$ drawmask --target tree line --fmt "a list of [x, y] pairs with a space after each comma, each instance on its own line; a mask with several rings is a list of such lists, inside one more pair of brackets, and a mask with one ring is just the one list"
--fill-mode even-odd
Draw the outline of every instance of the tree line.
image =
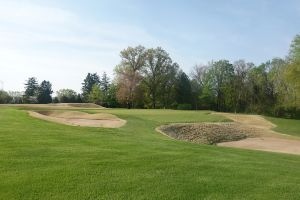
[[120, 63], [114, 68], [114, 78], [110, 79], [105, 72], [101, 76], [96, 73], [88, 73], [82, 83], [82, 92], [78, 93], [70, 89], [62, 89], [57, 92], [56, 96], [52, 98], [52, 86], [50, 82], [45, 80], [38, 84], [37, 78], [31, 77], [25, 82], [25, 93], [0, 91], [0, 103], [73, 103], [90, 102], [109, 107], [146, 108], [196, 109], [207, 109], [219, 111], [257, 113], [285, 117], [300, 117], [300, 35], [297, 35], [291, 43], [289, 54], [284, 58], [275, 58], [257, 66], [253, 63], [240, 60], [233, 62], [226, 60], [219, 60], [195, 66], [188, 76], [177, 63], [173, 61], [168, 53], [160, 47], [148, 49], [142, 46], [128, 47], [120, 52]]

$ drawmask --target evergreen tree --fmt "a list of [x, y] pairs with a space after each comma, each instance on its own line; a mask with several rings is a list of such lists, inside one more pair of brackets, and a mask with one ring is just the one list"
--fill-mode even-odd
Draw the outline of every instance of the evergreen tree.
[[26, 81], [25, 85], [24, 102], [27, 103], [34, 103], [36, 102], [36, 98], [38, 90], [38, 86], [39, 87], [37, 79], [35, 77], [31, 77]]
[[108, 91], [106, 100], [106, 104], [105, 106], [113, 108], [116, 107], [120, 106], [119, 105], [116, 94], [117, 94], [117, 85], [116, 85], [113, 83], [112, 82], [109, 86], [109, 90]]
[[44, 104], [51, 103], [52, 101], [52, 99], [51, 94], [53, 93], [52, 89], [52, 85], [49, 81], [45, 81], [45, 79], [40, 85], [38, 88], [37, 97], [37, 99], [38, 103], [42, 103]]
[[97, 85], [97, 87], [100, 83], [100, 78], [97, 73], [92, 73], [94, 74], [88, 73], [82, 84], [82, 92], [83, 100], [87, 102], [89, 97], [90, 92], [92, 91], [92, 87], [95, 85]]
[[179, 75], [177, 82], [177, 85], [176, 89], [177, 93], [176, 98], [178, 104], [191, 104], [192, 96], [192, 92], [191, 83], [188, 76], [183, 72], [182, 71]]
[[107, 93], [109, 89], [110, 82], [109, 78], [106, 73], [105, 71], [102, 75], [100, 82], [100, 87], [102, 91], [104, 94], [104, 95], [107, 94]]

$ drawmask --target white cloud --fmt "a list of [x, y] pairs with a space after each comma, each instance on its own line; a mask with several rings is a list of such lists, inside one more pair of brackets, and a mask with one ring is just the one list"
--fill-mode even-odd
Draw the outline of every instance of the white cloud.
[[23, 2], [19, 1], [13, 2], [15, 1], [5, 1], [1, 2], [0, 13], [0, 21], [3, 21], [7, 23], [13, 23], [17, 25], [35, 26], [40, 25], [44, 27], [51, 25], [55, 26], [64, 24], [73, 21], [76, 17], [73, 13], [63, 9], [57, 8], [46, 7], [34, 4], [30, 4]]
[[72, 88], [79, 91], [81, 86], [80, 84], [87, 72], [96, 72], [101, 73], [105, 71], [111, 74], [114, 66], [119, 62], [119, 51], [130, 45], [137, 45], [141, 42], [147, 46], [156, 46], [161, 43], [145, 31], [137, 27], [129, 25], [97, 23], [88, 21], [84, 19], [72, 12], [64, 9], [38, 5], [31, 3], [0, 2], [0, 80], [5, 81], [5, 90], [22, 90], [25, 79], [31, 76], [35, 76], [41, 80], [46, 79], [52, 82], [55, 90], [64, 87]]

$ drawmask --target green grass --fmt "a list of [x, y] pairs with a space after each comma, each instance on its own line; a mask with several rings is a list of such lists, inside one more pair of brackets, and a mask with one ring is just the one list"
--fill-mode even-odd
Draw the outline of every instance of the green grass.
[[208, 112], [161, 110], [126, 110], [120, 109], [104, 110], [127, 120], [127, 125], [118, 129], [89, 128], [65, 126], [36, 119], [29, 117], [25, 111], [9, 108], [0, 108], [0, 199], [77, 199], [81, 200], [88, 199], [229, 199], [300, 199], [300, 156], [275, 153], [225, 148], [214, 146], [202, 145], [173, 140], [154, 131], [155, 127], [161, 124], [172, 122], [225, 121], [222, 117], [208, 114]]
[[277, 131], [281, 133], [287, 134], [295, 136], [299, 136], [300, 138], [300, 120], [292, 119], [275, 118], [273, 117], [266, 117], [266, 119], [270, 121], [276, 125], [276, 126], [273, 130]]

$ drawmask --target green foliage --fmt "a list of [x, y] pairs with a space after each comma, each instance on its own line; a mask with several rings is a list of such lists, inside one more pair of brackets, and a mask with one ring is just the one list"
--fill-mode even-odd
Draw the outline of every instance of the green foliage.
[[126, 104], [127, 108], [131, 108], [135, 106], [135, 102], [138, 101], [137, 97], [144, 95], [138, 95], [140, 91], [139, 86], [142, 78], [141, 71], [145, 64], [146, 52], [145, 48], [142, 46], [138, 46], [136, 47], [129, 47], [121, 51], [120, 55], [122, 60], [120, 64], [116, 66], [115, 70], [116, 76], [116, 81], [118, 86], [117, 95], [116, 95], [119, 102], [123, 104]]
[[79, 103], [81, 102], [80, 95], [75, 92], [74, 90], [70, 89], [62, 89], [56, 92], [57, 96], [56, 95], [57, 99], [57, 104], [58, 102], [61, 103]]
[[45, 79], [39, 86], [37, 79], [34, 77], [30, 77], [25, 84], [25, 93], [23, 97], [24, 104], [25, 103], [42, 103], [40, 104], [47, 103], [51, 103], [52, 101], [52, 99], [51, 94], [53, 93], [52, 89], [52, 85], [49, 81], [45, 81]]
[[169, 55], [166, 51], [159, 47], [155, 49], [147, 49], [146, 54], [145, 65], [142, 71], [143, 73], [143, 82], [145, 86], [146, 90], [146, 94], [150, 100], [152, 108], [156, 108], [158, 105], [158, 103], [163, 101], [163, 97], [162, 93], [167, 92], [165, 87], [163, 85], [170, 76], [168, 72], [173, 65], [172, 61]]
[[31, 77], [26, 81], [25, 86], [25, 96], [31, 97], [29, 96], [35, 96], [38, 88], [39, 86], [38, 87], [38, 82], [36, 78], [35, 77]]
[[169, 107], [174, 102], [176, 78], [179, 67], [177, 63], [173, 63], [168, 53], [160, 47], [153, 49], [146, 49], [140, 45], [136, 47], [129, 47], [121, 52], [121, 58], [122, 60], [120, 64], [115, 67], [116, 76], [116, 81], [118, 89], [117, 94], [118, 101], [122, 104], [126, 104], [128, 108], [135, 107], [154, 108]]
[[51, 94], [53, 93], [52, 89], [52, 85], [49, 81], [45, 81], [46, 80], [42, 81], [42, 82], [38, 88], [37, 93], [37, 99], [38, 103], [44, 104], [51, 103], [52, 101], [52, 99]]
[[229, 110], [236, 112], [245, 112], [245, 109], [246, 111], [249, 100], [249, 88], [251, 87], [249, 83], [249, 71], [254, 67], [254, 63], [248, 63], [243, 60], [239, 60], [233, 63], [234, 70], [234, 75], [233, 79], [232, 84], [233, 85], [231, 90], [232, 94], [232, 103], [231, 107], [233, 107]]
[[286, 94], [289, 94], [287, 101], [288, 105], [291, 107], [295, 107], [300, 108], [300, 68], [300, 62], [299, 64], [293, 63], [288, 66], [286, 72], [286, 78], [288, 86], [288, 93]]
[[0, 90], [0, 104], [5, 104], [10, 103], [13, 98], [5, 91], [4, 90]]
[[[247, 63], [242, 60], [235, 61], [233, 65], [226, 60], [222, 60], [210, 63], [206, 66], [196, 66], [192, 74], [193, 80], [193, 88], [197, 88], [199, 92], [195, 102], [199, 102], [199, 107], [203, 109], [211, 109], [219, 111], [223, 111], [246, 112], [272, 115], [276, 116], [297, 118], [300, 105], [300, 84], [299, 80], [300, 74], [300, 65], [297, 64], [297, 57], [299, 50], [298, 39], [296, 39], [291, 46], [291, 50], [289, 60], [285, 60], [277, 58], [257, 66], [251, 63]], [[197, 94], [194, 90], [193, 93]]]
[[289, 58], [293, 63], [298, 63], [299, 65], [300, 61], [300, 35], [296, 35], [292, 42], [290, 47]]
[[195, 66], [194, 70], [193, 79], [196, 83], [197, 82], [200, 88], [200, 94], [198, 94], [199, 106], [200, 109], [207, 109], [214, 110], [216, 107], [216, 101], [215, 99], [216, 95], [213, 89], [213, 81], [212, 74], [211, 65], [209, 66]]
[[195, 80], [191, 80], [191, 91], [192, 97], [191, 101], [193, 106], [192, 107], [193, 109], [198, 110], [200, 106], [200, 104], [199, 97], [202, 91], [201, 85]]
[[130, 71], [135, 72], [139, 71], [145, 65], [146, 51], [145, 47], [144, 47], [140, 45], [139, 46], [133, 47], [128, 47], [128, 48], [121, 51], [120, 54], [122, 60], [120, 65], [124, 66], [128, 66], [130, 69]]
[[231, 92], [232, 87], [231, 87], [233, 82], [234, 70], [233, 65], [227, 60], [220, 60], [216, 62], [213, 62], [212, 65], [210, 77], [212, 78], [212, 90], [213, 88], [215, 95], [216, 93], [216, 100], [217, 110], [220, 111], [227, 111], [227, 108], [230, 107], [231, 101], [230, 103], [232, 93]]
[[300, 119], [300, 108], [296, 107], [288, 106], [276, 106], [274, 109], [274, 116], [284, 118], [289, 118]]
[[178, 72], [180, 68], [178, 64], [176, 63], [172, 63], [172, 65], [168, 65], [167, 67], [161, 83], [160, 85], [159, 100], [160, 98], [161, 107], [166, 108], [172, 108], [172, 104], [177, 103], [174, 101], [176, 98], [176, 90], [177, 78]]
[[176, 92], [176, 99], [178, 104], [190, 104], [191, 102], [192, 94], [192, 90], [190, 81], [188, 76], [183, 72], [180, 72], [177, 79]]
[[88, 101], [91, 103], [93, 103], [101, 105], [103, 101], [103, 94], [100, 88], [97, 84], [94, 84], [92, 87], [92, 89], [88, 96]]
[[200, 105], [199, 106], [200, 108], [209, 109], [214, 109], [220, 111], [228, 111], [234, 107], [235, 89], [234, 91], [234, 69], [233, 65], [226, 60], [220, 60], [218, 61], [209, 63], [209, 66], [203, 66], [195, 67], [193, 75], [194, 80], [199, 84], [201, 92], [198, 95]]
[[95, 85], [99, 85], [100, 83], [100, 78], [97, 73], [88, 73], [82, 84], [82, 92], [83, 100], [87, 102], [89, 97], [88, 97], [91, 91], [92, 91], [92, 87]]
[[274, 94], [274, 90], [272, 82], [270, 82], [267, 69], [268, 63], [263, 63], [258, 67], [252, 68], [249, 73], [249, 82], [250, 90], [249, 90], [251, 98], [249, 102], [249, 111], [262, 114], [260, 113], [270, 113], [276, 102], [275, 103], [276, 100]]
[[[181, 70], [179, 65], [171, 59], [170, 54], [160, 47], [147, 49], [143, 46], [129, 47], [120, 52], [121, 61], [115, 68], [115, 77], [111, 83], [105, 71], [100, 79], [96, 72], [95, 74], [88, 73], [82, 84], [82, 96], [76, 95], [74, 91], [60, 91], [67, 94], [58, 94], [57, 102], [82, 102], [96, 102], [108, 107], [147, 108], [177, 108], [178, 104], [191, 104], [192, 109], [210, 109], [218, 111], [241, 112], [257, 113], [285, 117], [298, 117], [298, 113], [300, 106], [300, 35], [297, 35], [291, 43], [289, 55], [286, 59], [275, 58], [271, 60], [256, 66], [243, 60], [238, 60], [232, 63], [227, 60], [221, 60], [213, 61], [205, 65], [199, 65], [194, 68], [192, 74], [191, 79]], [[25, 85], [24, 103], [47, 102], [40, 96], [37, 100], [38, 88], [37, 79], [32, 77], [28, 79]], [[93, 85], [97, 85], [97, 89], [93, 89]]]
[[117, 92], [117, 86], [115, 84], [111, 83], [108, 88], [107, 97], [106, 95], [105, 101], [103, 105], [103, 106], [113, 108], [119, 107], [119, 104], [116, 96]]
[[52, 103], [60, 103], [57, 97], [55, 97], [52, 99]]
[[286, 71], [285, 76], [288, 86], [288, 91], [290, 98], [289, 104], [292, 106], [300, 108], [300, 59], [300, 35], [297, 35], [292, 42], [290, 49], [289, 60], [290, 61], [287, 67]]
[[200, 105], [201, 107], [199, 108], [204, 109], [212, 110], [216, 107], [215, 104], [215, 97], [209, 85], [208, 84], [204, 84], [206, 85], [203, 85], [201, 95], [199, 97]]
[[83, 91], [82, 95], [78, 94], [74, 91], [64, 91], [64, 93], [69, 93], [64, 95], [65, 96], [66, 96], [69, 102], [73, 101], [69, 99], [73, 99], [74, 101], [79, 103], [84, 101], [85, 102], [89, 102], [98, 104], [107, 107], [116, 107], [119, 105], [116, 98], [116, 93], [117, 89], [115, 85], [111, 83], [109, 78], [106, 73], [105, 71], [100, 78], [97, 74], [98, 73], [88, 73], [87, 77], [84, 80], [82, 90]]
[[192, 110], [192, 105], [190, 104], [178, 104], [177, 106], [177, 110]]
[[39, 87], [37, 79], [35, 77], [32, 77], [28, 78], [28, 79], [25, 84], [25, 88], [24, 101], [26, 103], [36, 103], [37, 101], [37, 97], [38, 87]]
[[107, 97], [109, 89], [110, 83], [109, 77], [107, 75], [105, 71], [102, 75], [100, 82], [100, 87], [103, 94], [105, 98]]

